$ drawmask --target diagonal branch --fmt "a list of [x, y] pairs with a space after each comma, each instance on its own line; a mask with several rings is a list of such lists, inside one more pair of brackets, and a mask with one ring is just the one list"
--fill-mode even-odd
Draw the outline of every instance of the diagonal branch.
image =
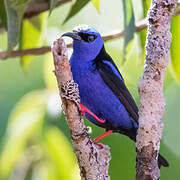
[[[6, 58], [11, 58], [20, 57], [28, 55], [37, 55], [44, 54], [50, 51], [51, 49], [51, 47], [49, 46], [44, 46], [46, 47], [36, 48], [20, 50], [15, 50], [13, 51], [9, 54], [8, 55], [6, 51], [0, 52], [0, 59], [3, 60], [8, 59]], [[103, 36], [104, 41], [108, 41], [120, 38], [124, 36], [124, 32], [126, 31], [122, 30], [118, 32], [112, 32], [111, 34]], [[139, 32], [147, 27], [145, 19], [144, 19], [138, 23], [136, 27], [136, 32]], [[72, 47], [72, 44], [71, 43], [67, 45], [68, 48]]]
[[[171, 39], [170, 26], [171, 18], [177, 4], [177, 0], [152, 0], [150, 8], [148, 12], [148, 30], [146, 42], [146, 54], [145, 67], [143, 75], [139, 83], [140, 104], [139, 113], [139, 126], [136, 145], [137, 149], [136, 177], [137, 180], [155, 180], [159, 179], [160, 171], [158, 167], [158, 160], [160, 144], [160, 140], [162, 135], [163, 125], [161, 121], [165, 110], [165, 101], [163, 95], [163, 84], [166, 68], [170, 61], [170, 47]], [[163, 161], [159, 161], [163, 166]]]
[[60, 38], [54, 42], [52, 49], [54, 59], [55, 73], [57, 79], [61, 100], [62, 98], [63, 107], [66, 117], [67, 123], [69, 127], [74, 148], [78, 161], [80, 169], [81, 175], [82, 180], [111, 180], [108, 174], [109, 162], [111, 158], [108, 146], [103, 145], [103, 149], [99, 149], [98, 146], [93, 143], [88, 134], [82, 118], [81, 118], [79, 106], [80, 100], [79, 95], [78, 88], [77, 84], [73, 81], [68, 59], [67, 54], [67, 48], [63, 40]]
[[[34, 0], [29, 3], [25, 13], [24, 14], [24, 18], [26, 19], [31, 18], [40, 14], [41, 13], [50, 9], [49, 1], [40, 1]], [[61, 0], [57, 2], [55, 7], [61, 6], [62, 5], [66, 3], [72, 1], [70, 0]]]
[[[46, 46], [39, 48], [35, 48], [20, 50], [15, 50], [8, 54], [7, 53], [6, 51], [0, 51], [0, 60], [6, 60], [7, 58], [11, 58], [20, 57], [28, 55], [39, 55], [44, 54], [49, 52], [51, 48], [50, 46]], [[108, 35], [103, 36], [104, 42], [116, 39], [121, 38], [124, 36], [124, 30], [120, 30], [119, 32], [113, 32]], [[147, 28], [147, 26], [146, 19], [144, 19], [140, 21], [136, 24], [136, 32], [140, 32], [145, 29]], [[180, 13], [180, 9], [177, 9], [174, 15], [175, 16], [179, 15]], [[72, 47], [72, 45], [71, 43], [67, 45], [68, 48]]]

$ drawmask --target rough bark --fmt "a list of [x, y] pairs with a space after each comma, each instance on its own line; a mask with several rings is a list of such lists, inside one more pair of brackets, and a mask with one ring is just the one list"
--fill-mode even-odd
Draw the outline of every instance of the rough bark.
[[163, 95], [163, 82], [166, 68], [170, 61], [170, 46], [171, 40], [170, 25], [171, 17], [174, 11], [177, 4], [177, 0], [152, 0], [150, 8], [148, 12], [148, 30], [146, 42], [146, 55], [145, 66], [143, 75], [140, 80], [139, 85], [140, 102], [139, 117], [139, 126], [137, 138], [137, 153], [136, 176], [136, 180], [155, 180], [159, 178], [160, 172], [157, 161], [158, 159], [158, 154], [163, 127], [161, 120], [163, 116], [165, 109], [165, 101]]
[[99, 147], [93, 143], [88, 134], [82, 118], [80, 114], [79, 104], [80, 100], [78, 90], [77, 84], [73, 82], [72, 75], [69, 64], [67, 54], [67, 48], [63, 40], [60, 38], [54, 42], [52, 49], [53, 57], [54, 57], [55, 73], [57, 79], [60, 95], [62, 99], [64, 112], [65, 112], [67, 122], [69, 127], [72, 140], [75, 152], [77, 157], [82, 179], [87, 180], [109, 180], [110, 178], [108, 175], [109, 162], [111, 158], [108, 146], [103, 145], [103, 149], [99, 149]]

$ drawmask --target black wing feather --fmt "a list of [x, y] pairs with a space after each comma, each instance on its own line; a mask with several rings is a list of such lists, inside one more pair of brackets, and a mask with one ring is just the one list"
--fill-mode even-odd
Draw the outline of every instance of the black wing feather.
[[127, 88], [124, 83], [124, 81], [119, 78], [113, 71], [110, 66], [104, 63], [103, 60], [110, 61], [117, 70], [120, 75], [121, 77], [121, 75], [115, 64], [110, 56], [108, 55], [103, 47], [101, 50], [101, 51], [94, 61], [96, 66], [96, 68], [99, 72], [103, 80], [116, 96], [124, 106], [132, 118], [138, 123], [138, 108], [135, 102]]
[[[120, 73], [112, 59], [106, 52], [104, 48], [104, 46], [97, 57], [96, 57], [94, 61], [96, 68], [100, 74], [103, 80], [116, 96], [125, 107], [128, 112], [133, 119], [138, 123], [138, 108], [135, 102], [130, 93], [125, 85], [123, 80], [118, 77], [113, 71], [110, 66], [106, 64], [103, 62], [104, 60], [108, 61], [113, 64], [113, 65], [116, 69], [121, 77], [122, 77]], [[127, 135], [132, 139], [135, 141], [136, 141], [136, 129], [135, 131], [129, 130], [131, 131], [123, 130], [119, 132], [126, 135]], [[159, 154], [158, 161], [159, 168], [161, 165], [168, 168], [169, 164], [165, 158]]]

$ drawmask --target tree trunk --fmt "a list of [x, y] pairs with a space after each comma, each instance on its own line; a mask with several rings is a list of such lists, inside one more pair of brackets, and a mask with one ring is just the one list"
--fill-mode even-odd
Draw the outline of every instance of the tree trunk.
[[160, 171], [158, 167], [158, 154], [160, 146], [160, 140], [162, 135], [163, 125], [161, 121], [165, 110], [165, 101], [163, 95], [163, 84], [166, 68], [170, 61], [170, 48], [171, 38], [170, 27], [171, 17], [174, 11], [177, 4], [177, 0], [152, 0], [150, 8], [148, 12], [148, 29], [146, 43], [146, 56], [144, 72], [142, 77], [139, 83], [140, 105], [139, 114], [139, 126], [136, 145], [137, 149], [136, 177], [137, 180], [157, 180], [160, 175]]
[[93, 143], [88, 134], [81, 115], [79, 105], [80, 107], [80, 100], [78, 88], [77, 84], [73, 81], [68, 59], [67, 54], [67, 48], [63, 40], [60, 38], [54, 42], [52, 49], [53, 57], [54, 57], [55, 73], [57, 79], [60, 95], [62, 99], [64, 112], [65, 112], [67, 123], [69, 127], [74, 148], [77, 157], [80, 170], [81, 178], [84, 180], [109, 180], [110, 178], [108, 174], [109, 162], [111, 158], [108, 146], [103, 145], [102, 149], [98, 148], [98, 146]]

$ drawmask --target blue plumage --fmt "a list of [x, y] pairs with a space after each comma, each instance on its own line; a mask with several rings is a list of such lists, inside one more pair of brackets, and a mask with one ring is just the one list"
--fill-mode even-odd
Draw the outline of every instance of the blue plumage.
[[[85, 114], [88, 119], [95, 124], [102, 127], [109, 129], [118, 129], [122, 127], [126, 129], [130, 129], [134, 127], [138, 127], [134, 120], [130, 116], [123, 104], [119, 100], [113, 92], [106, 84], [102, 78], [96, 66], [95, 59], [98, 55], [104, 46], [103, 40], [99, 33], [93, 28], [87, 26], [84, 28], [81, 26], [74, 30], [74, 33], [78, 33], [82, 40], [73, 40], [73, 53], [70, 62], [72, 72], [74, 81], [79, 84], [79, 88], [81, 100], [81, 104], [85, 105], [89, 109], [100, 118], [106, 120], [106, 123], [100, 123], [90, 115], [87, 113]], [[102, 59], [102, 63], [107, 64], [112, 70], [117, 77], [124, 83], [121, 75], [115, 66], [109, 60], [108, 62], [109, 57], [106, 59]], [[88, 42], [88, 36], [93, 36], [94, 38], [93, 42]]]
[[[69, 36], [73, 38], [73, 53], [70, 60], [71, 69], [73, 76], [74, 81], [79, 84], [79, 89], [81, 101], [81, 104], [88, 108], [91, 111], [99, 118], [105, 120], [105, 123], [102, 123], [88, 113], [85, 113], [85, 117], [93, 123], [108, 130], [112, 130], [126, 135], [135, 141], [138, 125], [138, 109], [131, 95], [125, 85], [123, 78], [118, 69], [114, 63], [111, 57], [106, 53], [103, 40], [100, 34], [93, 28], [86, 25], [84, 26], [79, 26], [74, 29], [72, 33], [66, 33], [62, 36]], [[164, 159], [164, 166], [169, 165]]]
[[116, 76], [117, 75], [120, 79], [120, 80], [124, 81], [122, 76], [121, 75], [111, 62], [104, 60], [103, 62], [108, 65], [109, 65], [112, 70]]
[[100, 75], [97, 70], [96, 71], [93, 64], [94, 63], [90, 61], [86, 61], [79, 63], [74, 59], [74, 55], [73, 55], [70, 61], [72, 71], [74, 80], [79, 85], [79, 89], [81, 100], [81, 104], [83, 104], [84, 105], [100, 118], [106, 120], [106, 123], [104, 124], [98, 122], [91, 116], [87, 113], [86, 114], [87, 119], [88, 119], [92, 122], [102, 127], [112, 128], [115, 129], [121, 126], [124, 127], [128, 128], [132, 128], [132, 125], [130, 117], [126, 110], [119, 100], [116, 97], [113, 93], [103, 81]]

